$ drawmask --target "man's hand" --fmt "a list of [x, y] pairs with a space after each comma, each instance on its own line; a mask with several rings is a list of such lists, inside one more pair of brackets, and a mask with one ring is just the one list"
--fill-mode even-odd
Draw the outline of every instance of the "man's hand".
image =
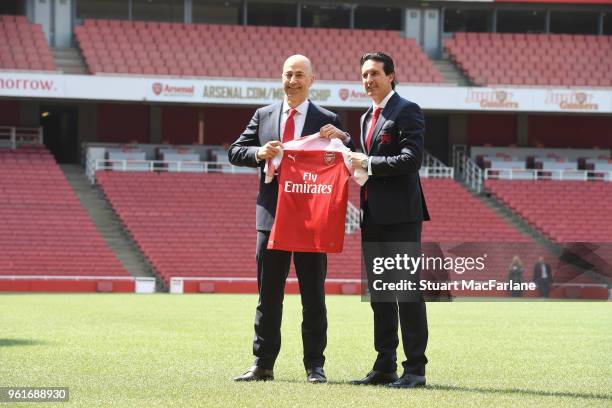
[[350, 162], [351, 166], [355, 169], [364, 168], [361, 162], [365, 162], [367, 165], [368, 157], [368, 156], [362, 153], [356, 152], [351, 152], [350, 155]]
[[343, 141], [349, 136], [346, 132], [342, 131], [334, 126], [330, 124], [327, 124], [320, 129], [320, 136], [328, 139], [337, 138]]
[[272, 158], [278, 154], [282, 147], [282, 142], [275, 140], [267, 142], [264, 146], [259, 147], [257, 154], [257, 158], [260, 160], [266, 160]]

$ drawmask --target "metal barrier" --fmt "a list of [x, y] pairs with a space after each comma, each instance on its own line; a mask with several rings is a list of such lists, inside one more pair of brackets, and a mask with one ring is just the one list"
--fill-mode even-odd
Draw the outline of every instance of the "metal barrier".
[[427, 152], [425, 152], [423, 157], [422, 164], [423, 167], [448, 167], [444, 163], [434, 156], [430, 154]]
[[42, 127], [33, 128], [0, 126], [0, 146], [6, 146], [14, 149], [22, 145], [43, 145], [43, 131]]
[[148, 172], [168, 172], [213, 173], [246, 174], [257, 174], [257, 169], [252, 168], [235, 166], [226, 162], [176, 161], [138, 160], [118, 160], [97, 159], [88, 161], [86, 172], [92, 184], [95, 183], [95, 173], [102, 170]]
[[453, 156], [453, 164], [455, 171], [455, 175], [458, 180], [466, 184], [469, 188], [477, 193], [481, 193], [483, 189], [483, 185], [484, 175], [482, 169], [467, 155], [467, 146], [463, 145], [453, 145], [452, 158]]
[[514, 169], [490, 168], [485, 170], [484, 177], [486, 179], [513, 180], [543, 180], [572, 181], [585, 181], [589, 180], [596, 181], [604, 181], [608, 182], [612, 181], [612, 171], [582, 170], [545, 169], [547, 170], [537, 169]]
[[360, 229], [361, 214], [361, 210], [354, 205], [349, 201], [347, 204], [346, 218], [345, 223], [345, 233], [350, 234]]
[[455, 170], [451, 167], [422, 167], [419, 171], [419, 175], [424, 178], [454, 178]]

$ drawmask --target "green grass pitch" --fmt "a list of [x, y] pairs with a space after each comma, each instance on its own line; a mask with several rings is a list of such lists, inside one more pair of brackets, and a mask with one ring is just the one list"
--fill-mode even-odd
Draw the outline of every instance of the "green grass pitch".
[[0, 386], [66, 386], [70, 388], [70, 404], [42, 404], [46, 406], [119, 407], [399, 407], [443, 406], [480, 407], [526, 407], [539, 406], [612, 407], [612, 305], [608, 302], [463, 302], [428, 304], [430, 335], [427, 372], [428, 388], [415, 390], [396, 390], [379, 387], [356, 387], [346, 383], [351, 379], [363, 376], [370, 368], [375, 356], [372, 344], [372, 319], [370, 307], [355, 296], [328, 296], [329, 325], [326, 370], [330, 383], [322, 385], [307, 384], [301, 361], [302, 353], [299, 331], [301, 316], [298, 296], [285, 296], [282, 349], [275, 368], [276, 381], [267, 383], [233, 383], [230, 378], [243, 372], [252, 363], [251, 346], [256, 297], [252, 295], [122, 295], [0, 294]]

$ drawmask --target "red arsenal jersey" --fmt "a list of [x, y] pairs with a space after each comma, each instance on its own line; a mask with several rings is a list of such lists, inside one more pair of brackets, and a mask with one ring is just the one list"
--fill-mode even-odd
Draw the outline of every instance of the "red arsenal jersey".
[[279, 171], [279, 190], [275, 220], [268, 243], [268, 249], [302, 252], [315, 252], [336, 253], [342, 251], [344, 239], [346, 210], [347, 206], [349, 173], [341, 152], [317, 150], [285, 150]]

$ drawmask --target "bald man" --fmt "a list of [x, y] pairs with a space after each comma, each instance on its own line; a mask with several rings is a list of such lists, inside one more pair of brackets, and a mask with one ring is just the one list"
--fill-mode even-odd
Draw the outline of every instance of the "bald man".
[[327, 269], [327, 258], [325, 253], [291, 252], [267, 249], [268, 240], [275, 218], [278, 190], [277, 178], [268, 184], [264, 183], [264, 165], [266, 160], [276, 156], [283, 143], [318, 132], [324, 137], [341, 139], [348, 146], [352, 148], [351, 138], [343, 130], [337, 115], [318, 106], [308, 100], [309, 90], [315, 79], [310, 60], [302, 55], [295, 55], [288, 58], [283, 65], [282, 82], [285, 96], [283, 101], [258, 109], [241, 135], [230, 147], [228, 153], [229, 160], [233, 165], [260, 168], [259, 193], [256, 206], [257, 245], [256, 250], [257, 276], [259, 296], [254, 323], [255, 333], [253, 344], [254, 364], [244, 375], [236, 377], [234, 381], [265, 381], [274, 379], [273, 368], [281, 346], [281, 326], [284, 289], [292, 256], [300, 288], [303, 316], [302, 326], [303, 358], [307, 379], [310, 383], [322, 383], [327, 381], [324, 370], [327, 324], [324, 285]]

